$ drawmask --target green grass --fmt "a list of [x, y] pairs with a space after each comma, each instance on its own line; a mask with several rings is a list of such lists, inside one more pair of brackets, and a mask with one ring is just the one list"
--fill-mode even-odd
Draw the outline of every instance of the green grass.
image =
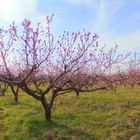
[[6, 93], [5, 97], [0, 96], [0, 140], [128, 140], [136, 137], [132, 140], [140, 140], [140, 87], [136, 86], [133, 90], [122, 87], [118, 88], [116, 94], [112, 91], [104, 92], [102, 91], [94, 93], [82, 93], [78, 98], [72, 93], [56, 98], [52, 111], [52, 121], [48, 123], [45, 119], [43, 109], [40, 103], [31, 97], [21, 92], [19, 98], [19, 103], [14, 103], [13, 96], [10, 92], [10, 90]]

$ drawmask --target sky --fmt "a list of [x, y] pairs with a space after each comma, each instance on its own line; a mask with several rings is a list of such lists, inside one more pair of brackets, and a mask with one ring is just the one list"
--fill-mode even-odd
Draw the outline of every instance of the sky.
[[118, 49], [119, 52], [124, 53], [128, 51], [136, 51], [140, 57], [140, 0], [0, 0], [0, 27], [9, 25], [14, 20], [18, 25], [25, 18], [31, 19], [33, 23], [41, 22], [45, 25], [45, 17], [54, 13], [54, 19], [52, 25], [53, 30], [57, 36], [62, 34], [64, 30], [72, 32], [73, 31], [82, 31], [84, 29], [93, 33], [97, 33], [99, 37], [99, 42], [100, 46], [105, 46], [109, 48], [114, 47], [116, 43], [119, 46]]

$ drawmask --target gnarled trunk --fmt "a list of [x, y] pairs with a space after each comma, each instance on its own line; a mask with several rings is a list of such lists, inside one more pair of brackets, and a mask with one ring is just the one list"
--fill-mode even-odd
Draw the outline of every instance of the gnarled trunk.
[[41, 102], [43, 106], [45, 112], [45, 116], [48, 121], [52, 120], [51, 119], [51, 107], [50, 107], [48, 102], [47, 101], [45, 96], [42, 96], [41, 98]]
[[48, 103], [46, 97], [44, 96], [41, 97], [41, 102], [43, 106], [45, 112], [45, 116], [48, 121], [52, 120], [51, 119], [51, 111], [55, 98], [57, 94], [57, 91], [56, 90], [52, 90], [52, 95], [50, 100]]

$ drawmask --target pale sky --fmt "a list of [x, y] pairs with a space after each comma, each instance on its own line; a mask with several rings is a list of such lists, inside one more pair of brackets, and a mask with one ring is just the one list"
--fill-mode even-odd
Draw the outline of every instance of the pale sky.
[[26, 18], [31, 19], [35, 23], [40, 22], [45, 23], [45, 16], [50, 15], [54, 13], [54, 19], [52, 25], [54, 33], [59, 36], [64, 30], [69, 31], [82, 31], [84, 27], [86, 30], [99, 35], [99, 41], [101, 46], [105, 45], [110, 48], [114, 46], [116, 42], [119, 47], [119, 52], [136, 51], [140, 57], [140, 0], [0, 0], [0, 26], [4, 26], [9, 25], [13, 21], [17, 22], [18, 25], [22, 20]]

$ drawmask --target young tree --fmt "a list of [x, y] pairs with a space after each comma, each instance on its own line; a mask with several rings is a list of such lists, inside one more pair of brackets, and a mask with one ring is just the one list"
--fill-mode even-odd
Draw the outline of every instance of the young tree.
[[126, 85], [130, 86], [132, 89], [133, 89], [136, 84], [140, 82], [140, 62], [137, 57], [136, 53], [134, 53], [134, 55], [130, 60], [130, 61], [126, 63], [126, 68], [125, 72], [127, 77], [128, 77], [126, 81]]

